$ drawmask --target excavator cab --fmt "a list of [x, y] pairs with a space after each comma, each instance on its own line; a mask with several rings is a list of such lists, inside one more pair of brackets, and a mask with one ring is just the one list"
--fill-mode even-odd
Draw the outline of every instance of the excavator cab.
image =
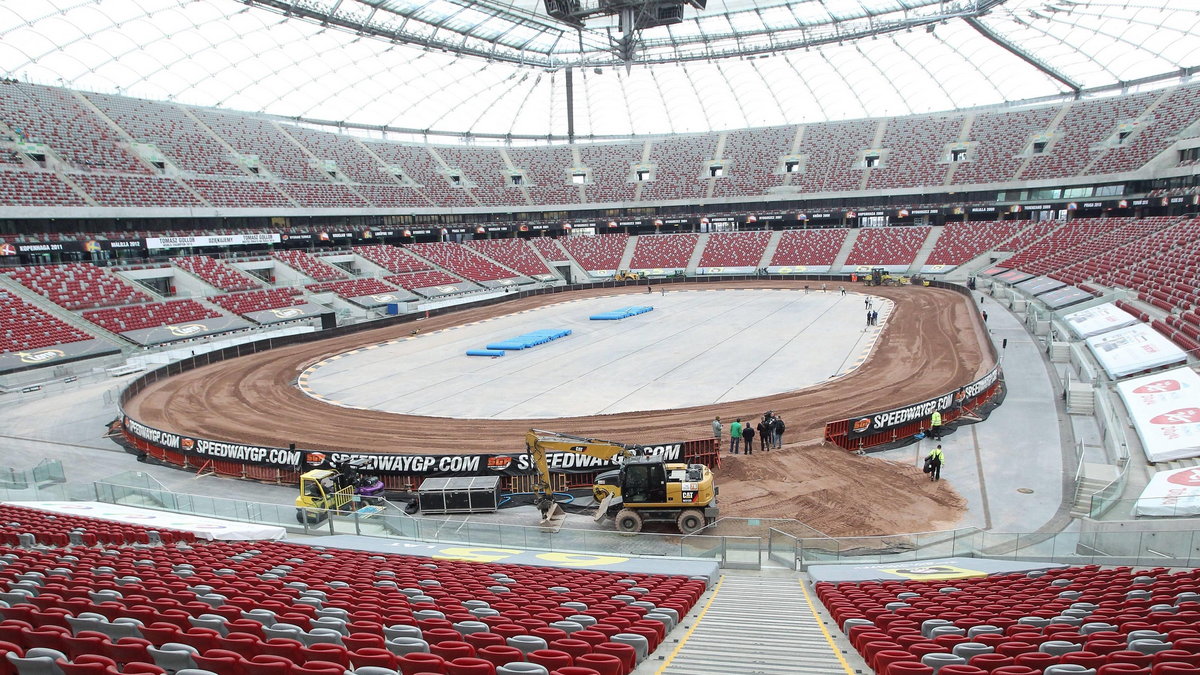
[[667, 503], [667, 478], [662, 460], [638, 461], [634, 460], [626, 463], [620, 470], [621, 497], [625, 503]]

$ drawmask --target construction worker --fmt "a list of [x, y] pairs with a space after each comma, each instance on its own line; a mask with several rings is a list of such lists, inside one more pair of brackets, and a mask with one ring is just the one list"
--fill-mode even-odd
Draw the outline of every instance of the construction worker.
[[936, 440], [941, 440], [942, 428], [942, 417], [939, 411], [934, 411], [931, 416], [930, 425], [930, 436]]
[[929, 473], [931, 481], [939, 481], [941, 468], [944, 462], [944, 456], [942, 447], [939, 443], [926, 457], [931, 469]]

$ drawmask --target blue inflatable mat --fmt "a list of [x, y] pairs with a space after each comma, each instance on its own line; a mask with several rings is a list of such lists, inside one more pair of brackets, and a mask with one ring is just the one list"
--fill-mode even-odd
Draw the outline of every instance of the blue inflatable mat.
[[572, 331], [568, 329], [545, 329], [528, 333], [499, 342], [486, 345], [488, 350], [506, 350], [513, 351], [525, 349], [543, 344], [570, 335]]
[[649, 312], [653, 310], [653, 306], [629, 306], [590, 316], [589, 320], [620, 320]]
[[466, 355], [471, 356], [505, 356], [505, 351], [492, 349], [471, 349], [466, 351]]

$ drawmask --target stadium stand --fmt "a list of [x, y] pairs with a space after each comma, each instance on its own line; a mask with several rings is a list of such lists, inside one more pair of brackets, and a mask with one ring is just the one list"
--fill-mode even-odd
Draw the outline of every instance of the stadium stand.
[[717, 179], [714, 197], [763, 195], [769, 188], [781, 185], [785, 174], [775, 172], [781, 163], [781, 157], [790, 151], [791, 144], [796, 134], [796, 126], [731, 131], [727, 133], [721, 160], [727, 162], [723, 177]]
[[559, 244], [558, 240], [548, 237], [540, 236], [542, 237], [534, 237], [529, 240], [542, 256], [546, 260], [552, 262], [560, 262], [569, 260], [567, 253]]
[[370, 202], [379, 207], [387, 207], [430, 206], [434, 204], [417, 189], [413, 187], [406, 187], [395, 185], [384, 185], [362, 184], [355, 186], [355, 190]]
[[190, 207], [199, 206], [203, 203], [173, 179], [131, 175], [91, 174], [71, 174], [67, 177], [83, 189], [101, 206], [126, 207], [135, 207], [150, 204], [165, 207]]
[[1119, 147], [1110, 148], [1083, 173], [1090, 175], [1123, 172], [1138, 169], [1162, 151], [1168, 139], [1200, 119], [1200, 88], [1193, 86], [1183, 86], [1169, 93], [1163, 102], [1150, 110], [1150, 119], [1148, 125]]
[[264, 118], [204, 108], [194, 108], [190, 111], [240, 154], [258, 156], [264, 168], [273, 175], [282, 179], [296, 181], [324, 181], [327, 177], [312, 165], [297, 143], [272, 122]]
[[313, 293], [324, 292], [333, 292], [339, 296], [347, 299], [357, 297], [382, 294], [395, 293], [396, 289], [375, 279], [352, 279], [348, 280], [327, 282], [307, 285], [306, 289]]
[[317, 159], [334, 161], [338, 172], [343, 174], [355, 182], [373, 184], [390, 184], [394, 182], [381, 163], [352, 137], [307, 128], [287, 125], [282, 127], [283, 131], [304, 145]]
[[430, 267], [426, 262], [410, 254], [404, 248], [383, 244], [371, 246], [357, 246], [352, 249], [356, 254], [394, 273], [403, 273], [424, 270]]
[[293, 183], [289, 182], [279, 184], [282, 189], [303, 206], [320, 208], [339, 207], [361, 207], [369, 205], [349, 187], [345, 185], [325, 183]]
[[120, 96], [86, 93], [87, 98], [138, 142], [153, 144], [159, 150], [173, 163], [181, 169], [199, 174], [237, 176], [243, 176], [247, 173], [235, 163], [227, 150], [214, 136], [180, 108], [174, 105]]
[[642, 189], [641, 200], [697, 199], [706, 197], [708, 182], [703, 163], [713, 159], [718, 138], [716, 134], [661, 138], [652, 142], [649, 162], [654, 164], [654, 180], [645, 184]]
[[197, 321], [222, 315], [192, 300], [173, 300], [164, 302], [155, 302], [83, 311], [82, 316], [87, 320], [113, 332], [120, 333], [166, 325]]
[[1048, 107], [1016, 111], [981, 112], [974, 117], [970, 129], [970, 139], [976, 143], [973, 160], [956, 165], [951, 184], [987, 183], [1012, 180], [1024, 161], [1020, 155], [1030, 143], [1032, 137], [1045, 131], [1056, 115], [1058, 108]]
[[1045, 220], [1031, 223], [1023, 227], [1011, 238], [996, 245], [997, 250], [1016, 252], [1034, 243], [1057, 229], [1062, 223], [1056, 220]]
[[149, 302], [151, 298], [120, 279], [89, 263], [68, 263], [70, 264], [17, 267], [4, 272], [16, 281], [63, 307], [74, 310], [118, 305], [137, 302]]
[[474, 184], [470, 191], [484, 206], [521, 205], [529, 205], [523, 193], [519, 188], [510, 185], [507, 171], [510, 169], [498, 149], [489, 147], [465, 148], [440, 147], [436, 150], [451, 167], [459, 169], [467, 180]]
[[723, 267], [728, 266], [757, 267], [770, 240], [771, 233], [767, 231], [752, 231], [748, 232], [730, 232], [714, 233], [709, 236], [699, 263], [701, 267]]
[[628, 234], [605, 234], [593, 236], [573, 236], [557, 240], [567, 252], [585, 271], [616, 271], [622, 258], [628, 242]]
[[275, 258], [318, 282], [328, 281], [347, 278], [347, 274], [341, 270], [303, 251], [295, 250], [277, 250], [272, 254]]
[[304, 303], [301, 291], [295, 288], [271, 288], [219, 295], [208, 298], [212, 302], [232, 313], [241, 314], [298, 305]]
[[516, 167], [524, 170], [533, 184], [527, 189], [534, 204], [571, 204], [580, 202], [580, 192], [578, 186], [567, 183], [570, 179], [569, 169], [574, 164], [570, 148], [562, 146], [550, 146], [546, 147], [512, 147], [507, 150], [510, 158]]
[[30, 172], [5, 170], [0, 172], [0, 204], [11, 206], [86, 206], [87, 202], [74, 191], [55, 174], [47, 172]]
[[630, 265], [630, 269], [686, 268], [698, 241], [699, 235], [691, 233], [663, 235], [644, 235], [637, 238], [633, 255]]
[[633, 201], [635, 194], [635, 185], [629, 181], [632, 171], [632, 165], [641, 161], [643, 144], [630, 144], [612, 145], [603, 145], [582, 145], [578, 147], [583, 165], [591, 170], [592, 183], [586, 186], [586, 193], [589, 202], [604, 202]]
[[74, 327], [47, 313], [5, 290], [0, 289], [0, 353], [15, 352], [92, 339], [93, 336]]
[[475, 202], [471, 200], [464, 188], [451, 186], [444, 173], [440, 164], [433, 158], [428, 149], [424, 147], [369, 141], [363, 143], [374, 153], [390, 165], [400, 167], [408, 177], [421, 186], [421, 191], [430, 196], [438, 206], [474, 206]]
[[984, 252], [995, 248], [1000, 242], [1010, 239], [1024, 224], [1019, 222], [998, 221], [981, 223], [965, 222], [952, 222], [945, 225], [925, 264], [930, 265], [962, 265]]
[[1134, 120], [1160, 92], [1149, 93], [1070, 103], [1067, 112], [1054, 131], [1061, 136], [1047, 148], [1047, 153], [1032, 156], [1028, 165], [1018, 178], [1033, 179], [1078, 175], [1096, 155], [1093, 146], [1115, 134], [1119, 123]]
[[808, 155], [805, 172], [796, 178], [806, 191], [834, 191], [855, 190], [859, 188], [864, 171], [853, 166], [859, 159], [860, 151], [870, 149], [877, 124], [876, 120], [858, 120], [845, 122], [805, 125], [799, 152]]
[[866, 228], [859, 231], [858, 237], [846, 260], [846, 265], [904, 265], [912, 263], [929, 233], [930, 228], [926, 226], [908, 227]]
[[399, 287], [409, 290], [424, 288], [430, 288], [435, 286], [461, 283], [463, 280], [444, 272], [435, 270], [425, 270], [387, 276], [384, 280]]
[[450, 242], [429, 242], [410, 245], [409, 250], [458, 275], [473, 281], [490, 281], [514, 278], [514, 273], [492, 262], [463, 246]]
[[552, 274], [551, 270], [539, 259], [526, 241], [518, 239], [498, 239], [494, 240], [474, 240], [466, 242], [467, 246], [481, 253], [507, 267], [527, 276]]
[[784, 231], [774, 254], [770, 262], [770, 266], [785, 266], [808, 265], [825, 266], [832, 265], [850, 230], [843, 228], [835, 229], [812, 229]]
[[184, 256], [175, 258], [171, 261], [181, 268], [190, 272], [215, 288], [226, 291], [240, 291], [258, 288], [260, 284], [241, 272], [233, 269], [221, 262], [205, 256]]
[[946, 140], [956, 138], [964, 122], [961, 116], [922, 116], [889, 119], [881, 146], [889, 151], [886, 158], [886, 167], [872, 168], [868, 181], [868, 188], [873, 189], [943, 185], [949, 166], [944, 160]]
[[[816, 583], [815, 592], [840, 627], [853, 619], [866, 619], [845, 631], [850, 642], [875, 672], [901, 675], [931, 672], [927, 655], [938, 654], [939, 672], [972, 673], [1038, 674], [1057, 664], [1080, 666], [1055, 672], [1148, 673], [1159, 675], [1195, 672], [1200, 646], [1200, 635], [1193, 627], [1200, 605], [1190, 599], [1198, 571], [1089, 566], [1071, 566], [1041, 571], [945, 581], [905, 581]], [[1160, 646], [1141, 650], [1135, 641], [1146, 638]]]
[[1105, 218], [1101, 219], [1078, 219], [1071, 221], [1077, 233], [1074, 241], [1060, 241], [1056, 244], [1054, 240], [1068, 228], [1063, 228], [1036, 245], [1031, 249], [1041, 249], [1041, 255], [1030, 253], [1033, 258], [1023, 263], [1008, 261], [1010, 265], [1031, 273], [1040, 275], [1055, 272], [1067, 266], [1086, 259], [1092, 258], [1130, 242], [1151, 235], [1174, 219], [1161, 218], [1140, 219], [1128, 218]]
[[[679, 576], [512, 565], [375, 553], [265, 541], [201, 541], [189, 532], [154, 530], [165, 545], [151, 545], [153, 531], [141, 527], [0, 505], [0, 554], [6, 562], [3, 579], [30, 579], [31, 594], [15, 594], [12, 607], [0, 608], [0, 650], [18, 656], [35, 647], [57, 649], [68, 672], [81, 673], [86, 663], [101, 663], [99, 672], [150, 673], [165, 672], [156, 663], [173, 665], [172, 671], [194, 666], [223, 675], [281, 673], [309, 675], [375, 666], [404, 673], [481, 674], [513, 662], [547, 663], [573, 674], [627, 675], [665, 640], [669, 624], [646, 617], [648, 605], [685, 617], [705, 592], [705, 581]], [[552, 625], [570, 616], [587, 617], [587, 628], [569, 633]], [[39, 548], [17, 547], [20, 533], [33, 534]], [[640, 605], [624, 601], [635, 583]], [[414, 602], [405, 591], [420, 587], [424, 593]], [[187, 651], [167, 664], [175, 644]], [[538, 646], [522, 650], [510, 644], [531, 642]], [[323, 627], [338, 639], [320, 640]], [[65, 551], [72, 539], [84, 542]], [[273, 568], [287, 575], [264, 574]], [[310, 601], [319, 591], [320, 605]]]
[[[1098, 219], [1073, 219], [1042, 238], [1018, 250], [1014, 256], [1005, 261], [1005, 266], [1039, 274], [1044, 273], [1041, 261], [1048, 256], [1071, 248], [1103, 232], [1106, 226]], [[1121, 221], [1104, 221], [1110, 223]]]
[[20, 139], [28, 142], [45, 144], [76, 170], [89, 171], [97, 170], [141, 174], [150, 174], [148, 167], [121, 146], [121, 136], [81, 103], [76, 93], [65, 89], [21, 83], [0, 84], [0, 118]]
[[189, 178], [184, 181], [213, 206], [232, 208], [261, 207], [284, 207], [293, 205], [291, 201], [275, 187], [279, 184], [252, 180], [228, 180]]

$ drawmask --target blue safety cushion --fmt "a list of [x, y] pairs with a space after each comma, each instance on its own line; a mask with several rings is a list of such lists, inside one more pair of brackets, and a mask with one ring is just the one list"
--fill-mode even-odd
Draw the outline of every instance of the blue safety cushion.
[[503, 350], [491, 349], [472, 349], [466, 351], [466, 355], [471, 356], [504, 356], [505, 352]]

